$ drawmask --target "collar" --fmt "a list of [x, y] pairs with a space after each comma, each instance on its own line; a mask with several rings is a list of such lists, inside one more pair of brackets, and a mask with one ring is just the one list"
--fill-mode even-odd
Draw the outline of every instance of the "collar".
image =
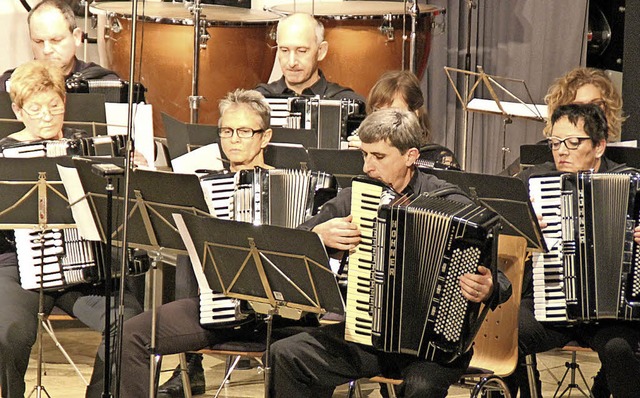
[[401, 194], [408, 196], [412, 195], [417, 192], [418, 192], [418, 174], [421, 172], [414, 166], [412, 166], [412, 170], [413, 174], [409, 182], [406, 187], [402, 190]]
[[[319, 76], [319, 80], [311, 86], [304, 89], [301, 95], [306, 95], [313, 96], [318, 95], [323, 96], [327, 89], [328, 83], [323, 73], [319, 68], [318, 72]], [[282, 94], [297, 96], [298, 94], [294, 91], [288, 88], [285, 79], [283, 75], [277, 82], [276, 87], [276, 91]]]

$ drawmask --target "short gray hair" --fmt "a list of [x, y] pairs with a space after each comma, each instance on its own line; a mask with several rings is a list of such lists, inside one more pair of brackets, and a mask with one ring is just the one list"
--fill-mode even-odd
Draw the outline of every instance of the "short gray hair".
[[402, 155], [412, 148], [420, 148], [423, 132], [418, 119], [414, 112], [407, 111], [395, 108], [389, 108], [376, 111], [367, 116], [358, 129], [358, 135], [362, 142], [367, 143], [375, 143], [381, 141], [388, 141], [392, 146], [397, 148]]
[[303, 13], [295, 13], [287, 16], [280, 20], [277, 27], [276, 34], [276, 42], [278, 42], [280, 27], [283, 22], [287, 22], [290, 19], [303, 18], [304, 15], [308, 18], [308, 22], [312, 20], [315, 24], [314, 28], [316, 39], [316, 44], [319, 46], [324, 40], [325, 28], [321, 21], [315, 18], [311, 14]]
[[268, 129], [270, 125], [271, 109], [264, 97], [261, 93], [255, 90], [236, 89], [236, 90], [228, 93], [219, 103], [219, 112], [221, 118], [230, 107], [244, 106], [255, 112], [261, 118], [261, 129]]

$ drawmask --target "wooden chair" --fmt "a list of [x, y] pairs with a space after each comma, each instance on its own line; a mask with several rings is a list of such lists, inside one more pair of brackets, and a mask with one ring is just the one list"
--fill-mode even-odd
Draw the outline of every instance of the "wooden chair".
[[[457, 385], [471, 389], [470, 397], [479, 397], [483, 391], [501, 390], [506, 398], [510, 398], [510, 393], [502, 378], [511, 374], [516, 369], [518, 358], [518, 312], [520, 304], [524, 266], [526, 254], [526, 242], [524, 238], [503, 235], [499, 237], [498, 258], [498, 267], [508, 278], [512, 284], [512, 294], [510, 299], [497, 307], [494, 311], [490, 311], [474, 341], [474, 353], [469, 367], [464, 375], [460, 379]], [[373, 382], [386, 384], [390, 397], [395, 397], [395, 391], [394, 386], [401, 384], [402, 380], [389, 379], [379, 376], [369, 379]], [[355, 389], [356, 398], [361, 396], [356, 382]]]

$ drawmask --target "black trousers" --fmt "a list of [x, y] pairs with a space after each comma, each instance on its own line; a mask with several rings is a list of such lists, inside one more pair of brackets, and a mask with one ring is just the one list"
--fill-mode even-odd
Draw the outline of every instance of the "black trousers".
[[636, 352], [640, 351], [640, 324], [636, 323], [616, 321], [602, 321], [596, 324], [586, 324], [562, 327], [543, 324], [535, 319], [533, 311], [533, 300], [529, 298], [523, 298], [519, 315], [519, 340], [520, 356], [547, 351], [551, 349], [561, 347], [572, 341], [576, 341], [580, 344], [591, 348], [597, 353], [602, 365], [601, 371], [604, 375], [610, 392], [617, 398], [625, 398], [638, 397], [640, 390], [640, 359], [636, 356]]
[[382, 374], [389, 377], [402, 378], [404, 383], [400, 386], [400, 396], [409, 397], [427, 397], [434, 398], [446, 396], [449, 386], [456, 382], [467, 368], [470, 358], [469, 353], [448, 365], [443, 365], [433, 362], [425, 361], [406, 355], [384, 353], [371, 347], [344, 341], [344, 322], [297, 334], [278, 341], [271, 346], [271, 364], [273, 373], [272, 396], [277, 398], [302, 397], [314, 398], [331, 397], [336, 386], [364, 377], [371, 377]]
[[[36, 340], [38, 321], [38, 305], [39, 295], [37, 291], [24, 290], [20, 284], [15, 253], [0, 254], [0, 292], [2, 303], [0, 307], [0, 381], [3, 397], [22, 397], [26, 394], [24, 378], [28, 365], [31, 349]], [[80, 285], [62, 292], [48, 293], [44, 294], [44, 313], [49, 314], [55, 305], [75, 317], [90, 328], [104, 334], [105, 297], [99, 293], [100, 288], [86, 285]], [[91, 379], [91, 384], [87, 389], [87, 397], [100, 397], [102, 393], [103, 377], [102, 372], [98, 370], [99, 374], [94, 374]], [[140, 313], [142, 308], [133, 295], [126, 293], [125, 298], [125, 319]], [[110, 335], [115, 336], [114, 324], [117, 319], [115, 300], [112, 300], [112, 307]], [[96, 363], [100, 363], [104, 356], [104, 339], [99, 348]]]

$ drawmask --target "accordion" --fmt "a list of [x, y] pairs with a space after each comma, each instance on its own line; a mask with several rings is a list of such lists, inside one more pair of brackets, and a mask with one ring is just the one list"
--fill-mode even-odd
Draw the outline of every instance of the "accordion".
[[126, 144], [126, 137], [122, 135], [101, 135], [93, 137], [70, 139], [37, 141], [25, 142], [7, 145], [0, 148], [2, 157], [11, 158], [59, 157], [64, 156], [119, 156], [124, 151]]
[[542, 214], [548, 226], [542, 231], [550, 252], [533, 254], [534, 305], [535, 315], [539, 321], [560, 322], [588, 322], [603, 319], [640, 320], [640, 254], [633, 238], [633, 230], [638, 224], [640, 213], [640, 174], [615, 174], [580, 172], [580, 173], [530, 178], [529, 187], [537, 213]]
[[44, 290], [51, 291], [61, 290], [74, 285], [86, 283], [97, 283], [104, 280], [104, 265], [100, 243], [85, 240], [80, 237], [77, 228], [58, 230], [48, 230], [42, 231], [21, 229], [15, 230], [15, 240], [20, 280], [21, 285], [24, 289], [31, 290], [39, 289], [41, 285]]
[[[336, 183], [334, 177], [326, 173], [297, 170], [257, 169], [251, 170], [242, 170], [236, 173], [216, 173], [201, 177], [201, 182], [211, 214], [219, 218], [248, 222], [258, 225], [266, 224], [290, 227], [296, 227], [312, 215], [320, 204], [334, 196]], [[243, 321], [247, 316], [242, 307], [244, 301], [228, 298], [220, 293], [213, 292], [209, 286], [203, 271], [194, 267], [200, 291], [200, 324], [206, 327], [219, 327]]]
[[273, 225], [291, 228], [295, 228], [312, 216], [323, 203], [335, 196], [337, 183], [333, 176], [324, 172], [301, 170], [264, 169], [256, 168], [252, 170], [240, 170], [236, 176], [236, 189], [233, 196], [233, 220], [249, 222], [255, 225]]
[[354, 223], [358, 224], [361, 231], [362, 241], [350, 257], [347, 287], [347, 306], [345, 333], [345, 340], [373, 346], [384, 351], [414, 355], [422, 359], [443, 362], [451, 361], [468, 350], [483, 319], [480, 315], [480, 304], [467, 301], [462, 294], [459, 282], [460, 275], [477, 272], [478, 265], [489, 267], [494, 275], [497, 271], [493, 252], [498, 240], [495, 231], [498, 225], [498, 215], [476, 204], [465, 204], [426, 194], [403, 197], [389, 201], [390, 196], [383, 186], [356, 178], [352, 186], [352, 212]]
[[[105, 102], [112, 103], [127, 103], [129, 95], [129, 82], [121, 80], [115, 80], [85, 79], [80, 76], [74, 75], [65, 81], [67, 93], [92, 93], [103, 94], [105, 97]], [[145, 95], [146, 89], [141, 83], [135, 83], [133, 89], [133, 103], [145, 102]]]
[[347, 141], [347, 137], [355, 132], [366, 115], [364, 103], [360, 101], [347, 99], [335, 100], [316, 97], [291, 97], [287, 98], [266, 98], [271, 108], [271, 127], [283, 127], [295, 129], [316, 129], [318, 136], [318, 148], [341, 149], [342, 143]]

